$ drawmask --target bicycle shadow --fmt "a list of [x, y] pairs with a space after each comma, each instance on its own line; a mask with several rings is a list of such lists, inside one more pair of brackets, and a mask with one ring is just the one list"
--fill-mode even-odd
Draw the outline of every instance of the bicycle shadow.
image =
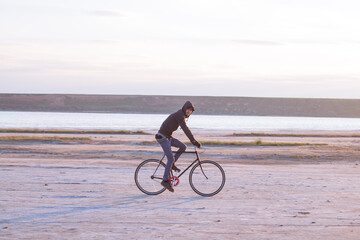
[[[36, 214], [30, 214], [26, 216], [4, 219], [0, 219], [0, 224], [5, 224], [14, 226], [18, 225], [22, 225], [25, 223], [30, 224], [33, 226], [37, 226], [46, 225], [48, 221], [58, 217], [71, 218], [75, 215], [82, 214], [96, 215], [92, 219], [98, 218], [109, 217], [128, 215], [153, 211], [160, 209], [171, 209], [173, 210], [176, 205], [177, 208], [185, 204], [201, 200], [206, 198], [200, 196], [194, 197], [185, 197], [174, 199], [168, 199], [160, 201], [156, 200], [161, 196], [137, 195], [133, 196], [126, 196], [118, 198], [119, 199], [114, 198], [115, 201], [104, 203], [107, 199], [105, 199], [100, 202], [98, 200], [94, 202], [88, 202], [87, 206], [76, 206], [72, 207], [66, 206], [55, 206], [46, 208], [50, 211]], [[103, 214], [99, 214], [100, 210]], [[110, 215], [108, 211], [111, 211]], [[153, 200], [155, 201], [148, 201]]]
[[[151, 212], [155, 211], [159, 209], [165, 210], [178, 211], [176, 210], [182, 211], [181, 207], [189, 203], [192, 203], [198, 201], [208, 199], [200, 196], [192, 197], [182, 197], [174, 199], [167, 199], [161, 198], [164, 200], [159, 201], [160, 195], [155, 196], [143, 195], [135, 195], [137, 196], [128, 197], [124, 200], [117, 201], [113, 203], [118, 209], [126, 210], [117, 215], [129, 215], [138, 213]], [[131, 202], [135, 200], [135, 202]]]

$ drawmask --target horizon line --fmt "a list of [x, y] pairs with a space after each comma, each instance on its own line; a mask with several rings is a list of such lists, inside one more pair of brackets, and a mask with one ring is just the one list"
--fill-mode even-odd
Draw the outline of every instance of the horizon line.
[[281, 97], [249, 96], [234, 96], [230, 95], [226, 96], [222, 95], [181, 95], [161, 94], [163, 95], [157, 94], [115, 94], [93, 93], [6, 93], [0, 92], [0, 95], [77, 95], [98, 96], [150, 96], [171, 97], [201, 97], [222, 98], [253, 98], [274, 99], [311, 99], [332, 100], [360, 100], [360, 98], [341, 98], [321, 97]]

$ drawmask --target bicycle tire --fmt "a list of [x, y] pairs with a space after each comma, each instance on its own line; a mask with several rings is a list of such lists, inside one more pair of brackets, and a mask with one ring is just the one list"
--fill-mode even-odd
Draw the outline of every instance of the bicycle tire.
[[165, 189], [161, 184], [162, 179], [165, 167], [165, 164], [156, 159], [148, 159], [139, 164], [135, 171], [134, 175], [134, 179], [136, 184], [139, 189], [139, 190], [148, 195], [157, 195], [165, 191]]
[[[207, 197], [213, 196], [220, 192], [223, 188], [225, 184], [226, 176], [225, 178], [225, 173], [222, 167], [217, 163], [208, 159], [194, 165], [189, 174], [189, 182], [192, 189], [198, 194], [202, 196]], [[205, 176], [202, 171], [201, 168], [202, 166]], [[200, 166], [201, 163], [201, 167]]]

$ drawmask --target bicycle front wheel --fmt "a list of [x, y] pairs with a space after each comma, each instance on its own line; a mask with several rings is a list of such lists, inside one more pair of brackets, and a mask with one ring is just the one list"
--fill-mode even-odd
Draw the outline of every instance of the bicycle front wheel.
[[189, 180], [191, 188], [198, 194], [202, 196], [208, 197], [213, 196], [220, 192], [224, 186], [225, 182], [225, 173], [221, 166], [217, 163], [213, 161], [208, 160], [204, 160], [194, 166], [191, 170], [189, 176]]
[[158, 160], [154, 159], [149, 159], [144, 161], [136, 168], [134, 176], [135, 182], [138, 188], [144, 193], [150, 195], [156, 195], [161, 193], [165, 191], [165, 189], [161, 184], [165, 168], [165, 164], [162, 162]]

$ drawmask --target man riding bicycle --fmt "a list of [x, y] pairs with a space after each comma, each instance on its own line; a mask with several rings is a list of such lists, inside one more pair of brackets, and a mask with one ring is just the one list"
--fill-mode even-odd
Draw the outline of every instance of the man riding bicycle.
[[[176, 162], [181, 155], [186, 149], [186, 145], [177, 139], [172, 136], [173, 132], [177, 130], [179, 126], [180, 126], [192, 144], [200, 148], [201, 144], [197, 141], [195, 139], [192, 133], [186, 124], [185, 120], [191, 115], [194, 110], [193, 104], [188, 100], [181, 109], [174, 113], [170, 114], [166, 120], [164, 121], [155, 137], [157, 141], [161, 146], [167, 158], [167, 162], [164, 173], [163, 180], [160, 184], [170, 191], [174, 192], [169, 180], [170, 174], [170, 168], [175, 171], [180, 172], [180, 169], [175, 166], [174, 162]], [[179, 148], [175, 155], [172, 154], [171, 146]]]

